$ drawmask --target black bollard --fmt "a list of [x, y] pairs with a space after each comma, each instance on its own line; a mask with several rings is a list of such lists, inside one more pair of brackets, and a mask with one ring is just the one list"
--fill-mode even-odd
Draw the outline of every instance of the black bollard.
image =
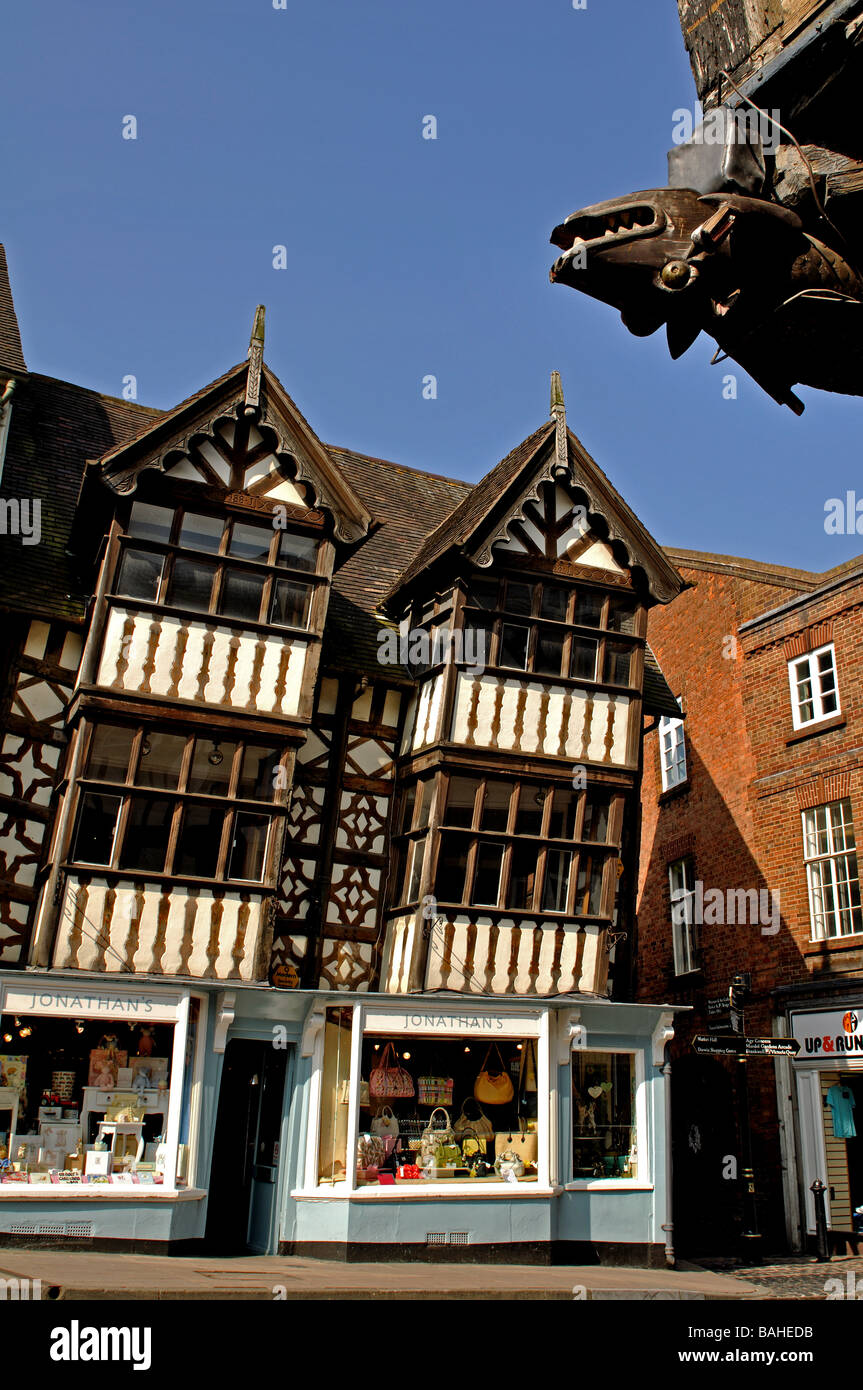
[[825, 1198], [826, 1186], [820, 1179], [816, 1179], [810, 1186], [810, 1190], [813, 1194], [814, 1200], [816, 1231], [816, 1247], [819, 1260], [827, 1261], [829, 1257], [828, 1234]]

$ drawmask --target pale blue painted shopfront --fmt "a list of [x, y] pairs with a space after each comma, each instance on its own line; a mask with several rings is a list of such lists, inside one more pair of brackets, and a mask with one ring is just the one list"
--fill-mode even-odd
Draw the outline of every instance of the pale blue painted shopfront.
[[[669, 1232], [668, 1075], [664, 1064], [674, 1019], [670, 1009], [576, 996], [530, 1001], [452, 995], [332, 994], [145, 980], [118, 981], [26, 971], [0, 974], [3, 1021], [18, 1049], [21, 1027], [30, 1027], [31, 1056], [41, 1030], [64, 1037], [58, 1018], [95, 1030], [155, 1016], [170, 1047], [169, 1086], [161, 1114], [161, 1172], [146, 1184], [127, 1172], [101, 1184], [55, 1175], [25, 1182], [8, 1170], [0, 1189], [0, 1241], [165, 1251], [188, 1252], [205, 1246], [348, 1259], [386, 1258], [665, 1263]], [[467, 1169], [467, 1158], [447, 1168], [423, 1157], [417, 1137], [435, 1108], [419, 1101], [430, 1071], [444, 1101], [434, 1123], [462, 1121], [461, 1143], [478, 1108], [495, 1129], [492, 1138], [478, 1134], [488, 1168]], [[377, 1170], [362, 1139], [387, 1103], [401, 1132], [394, 1157]], [[508, 1105], [474, 1104], [477, 1077], [482, 1073], [507, 1074]], [[410, 1075], [414, 1096], [389, 1095], [397, 1071]], [[426, 1161], [420, 1177], [405, 1166]], [[106, 1096], [89, 1091], [106, 1111]]]

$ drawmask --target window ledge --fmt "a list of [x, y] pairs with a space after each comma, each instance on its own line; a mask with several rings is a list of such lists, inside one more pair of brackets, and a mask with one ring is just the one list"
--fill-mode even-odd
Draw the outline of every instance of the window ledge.
[[654, 1191], [654, 1184], [648, 1181], [630, 1178], [604, 1179], [598, 1179], [576, 1180], [565, 1184], [565, 1191], [569, 1192], [576, 1191]]
[[844, 727], [846, 723], [845, 715], [841, 714], [807, 724], [794, 732], [785, 742], [786, 748], [816, 735]]
[[163, 1189], [159, 1186], [116, 1186], [112, 1184], [97, 1184], [92, 1186], [83, 1184], [26, 1184], [2, 1183], [0, 1187], [0, 1201], [43, 1201], [59, 1197], [64, 1201], [112, 1201], [143, 1200], [200, 1201], [207, 1195], [204, 1189]]
[[509, 1183], [505, 1181], [495, 1185], [448, 1182], [423, 1182], [411, 1187], [404, 1182], [398, 1184], [357, 1189], [351, 1192], [328, 1189], [293, 1190], [290, 1194], [292, 1199], [302, 1201], [330, 1201], [337, 1200], [350, 1202], [420, 1200], [447, 1198], [454, 1200], [508, 1200], [547, 1199], [561, 1194], [564, 1189], [560, 1186], [547, 1187], [531, 1183]]
[[667, 803], [682, 795], [688, 794], [691, 790], [691, 784], [688, 777], [681, 782], [665, 790], [658, 795], [657, 800], [657, 805], [662, 806]]
[[807, 943], [803, 948], [805, 956], [817, 956], [844, 950], [848, 951], [853, 950], [860, 951], [863, 947], [863, 930], [838, 937]]

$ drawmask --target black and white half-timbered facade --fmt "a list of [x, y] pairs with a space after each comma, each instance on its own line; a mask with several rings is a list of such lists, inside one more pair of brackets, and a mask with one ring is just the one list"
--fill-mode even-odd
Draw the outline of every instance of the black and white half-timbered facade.
[[47, 1223], [58, 1240], [141, 1241], [173, 1250], [201, 1240], [258, 1249], [389, 1252], [425, 1248], [433, 1198], [445, 1241], [454, 1219], [470, 1256], [586, 1244], [665, 1257], [664, 1056], [671, 1013], [626, 1002], [639, 836], [638, 802], [644, 721], [679, 710], [645, 642], [648, 610], [680, 592], [682, 579], [570, 429], [556, 372], [549, 418], [474, 486], [323, 444], [264, 360], [264, 313], [257, 310], [247, 358], [169, 412], [157, 411], [27, 371], [3, 260], [0, 270], [0, 423], [3, 655], [0, 712], [0, 1103], [0, 1240], [27, 1241]]

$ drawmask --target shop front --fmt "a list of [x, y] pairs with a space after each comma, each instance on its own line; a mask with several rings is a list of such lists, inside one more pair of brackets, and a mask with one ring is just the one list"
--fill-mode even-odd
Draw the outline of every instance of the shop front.
[[205, 994], [182, 987], [168, 987], [141, 980], [111, 983], [57, 974], [11, 972], [0, 979], [0, 1241], [27, 1244], [34, 1240], [142, 1243], [149, 1248], [165, 1247], [196, 1235], [203, 1192], [198, 1185], [198, 1169], [207, 1160], [200, 1130], [208, 1003]]
[[353, 1003], [338, 995], [314, 1001], [304, 1027], [300, 1063], [307, 1108], [291, 1189], [284, 1192], [281, 1251], [346, 1259], [599, 1260], [665, 1264], [667, 1209], [664, 1048], [671, 1034], [671, 1015], [661, 1008], [570, 998], [534, 1003], [447, 995], [367, 996]]
[[573, 997], [528, 1002], [488, 997], [323, 993], [214, 982], [186, 984], [11, 972], [1, 977], [0, 1242], [167, 1252], [295, 1253], [337, 1259], [446, 1259], [665, 1263], [668, 1210], [665, 1049], [673, 1015], [661, 1008]]
[[818, 1179], [825, 1185], [825, 1207], [832, 1248], [844, 1254], [863, 1250], [863, 1052], [863, 996], [840, 1003], [832, 999], [829, 1006], [790, 1013], [790, 1035], [801, 1044], [794, 1065], [799, 1144], [799, 1174], [807, 1237], [812, 1241], [816, 1230], [814, 1197], [810, 1186]]

